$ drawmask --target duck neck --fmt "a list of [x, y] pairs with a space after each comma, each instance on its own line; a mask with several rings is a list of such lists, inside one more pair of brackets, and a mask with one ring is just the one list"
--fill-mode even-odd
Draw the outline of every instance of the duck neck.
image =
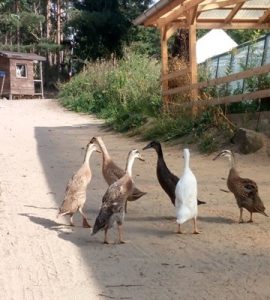
[[190, 170], [189, 169], [189, 157], [185, 157], [184, 164], [184, 171]]
[[230, 154], [229, 159], [230, 168], [235, 168], [235, 160], [233, 155], [231, 155]]
[[159, 158], [163, 159], [163, 152], [161, 146], [160, 145], [156, 148], [155, 149]]
[[132, 176], [132, 168], [135, 158], [134, 156], [129, 156], [127, 161], [126, 168], [126, 172], [131, 178]]
[[99, 140], [98, 139], [98, 143], [102, 152], [103, 160], [104, 161], [110, 160], [110, 156], [106, 147], [103, 141]]
[[91, 150], [87, 150], [84, 158], [84, 164], [88, 164], [87, 165], [89, 164], [89, 160], [91, 156], [91, 154], [92, 154], [94, 150], [92, 148]]

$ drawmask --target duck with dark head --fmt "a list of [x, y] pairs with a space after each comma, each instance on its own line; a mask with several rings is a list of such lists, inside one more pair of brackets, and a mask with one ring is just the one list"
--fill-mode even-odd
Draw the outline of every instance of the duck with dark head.
[[[162, 147], [159, 141], [154, 140], [144, 147], [143, 150], [154, 148], [157, 154], [157, 160], [156, 173], [158, 181], [162, 188], [166, 193], [169, 197], [173, 205], [175, 205], [175, 192], [176, 186], [179, 180], [179, 178], [170, 171], [165, 162], [163, 154]], [[205, 203], [204, 201], [197, 200], [198, 205], [202, 204], [206, 204]]]

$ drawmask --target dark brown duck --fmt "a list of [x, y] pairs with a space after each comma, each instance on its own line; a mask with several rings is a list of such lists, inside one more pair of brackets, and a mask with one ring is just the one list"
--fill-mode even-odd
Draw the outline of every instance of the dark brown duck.
[[247, 178], [241, 178], [238, 173], [235, 167], [235, 159], [232, 151], [228, 150], [222, 150], [213, 160], [217, 159], [219, 157], [225, 157], [229, 158], [231, 166], [227, 180], [227, 184], [228, 188], [234, 195], [237, 202], [238, 208], [239, 206], [240, 212], [239, 223], [243, 223], [243, 209], [245, 208], [250, 214], [250, 218], [248, 222], [253, 222], [252, 213], [259, 213], [263, 215], [269, 217], [265, 212], [265, 208], [263, 203], [259, 196], [258, 191], [258, 187], [255, 181]]

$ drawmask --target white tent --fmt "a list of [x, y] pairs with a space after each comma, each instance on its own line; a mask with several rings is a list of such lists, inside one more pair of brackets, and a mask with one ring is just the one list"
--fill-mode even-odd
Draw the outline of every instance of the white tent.
[[221, 29], [213, 29], [203, 36], [202, 38], [198, 39], [196, 47], [197, 61], [198, 64], [203, 62], [207, 59], [231, 50], [232, 48], [237, 47], [237, 43], [228, 35], [227, 35], [225, 31]]

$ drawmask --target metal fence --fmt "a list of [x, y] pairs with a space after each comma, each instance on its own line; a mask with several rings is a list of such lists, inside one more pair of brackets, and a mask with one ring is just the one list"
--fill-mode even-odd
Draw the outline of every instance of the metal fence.
[[[262, 66], [270, 63], [270, 33], [252, 42], [248, 42], [241, 45], [233, 49], [229, 52], [213, 57], [209, 59], [203, 63], [199, 65], [199, 73], [201, 77], [201, 81], [209, 80], [227, 76], [233, 74], [241, 72], [250, 69]], [[250, 91], [250, 81], [248, 85], [247, 79], [242, 79], [235, 81], [231, 82], [225, 86], [219, 86], [219, 92], [224, 95], [244, 93]], [[270, 80], [269, 74], [265, 76], [267, 76]]]

